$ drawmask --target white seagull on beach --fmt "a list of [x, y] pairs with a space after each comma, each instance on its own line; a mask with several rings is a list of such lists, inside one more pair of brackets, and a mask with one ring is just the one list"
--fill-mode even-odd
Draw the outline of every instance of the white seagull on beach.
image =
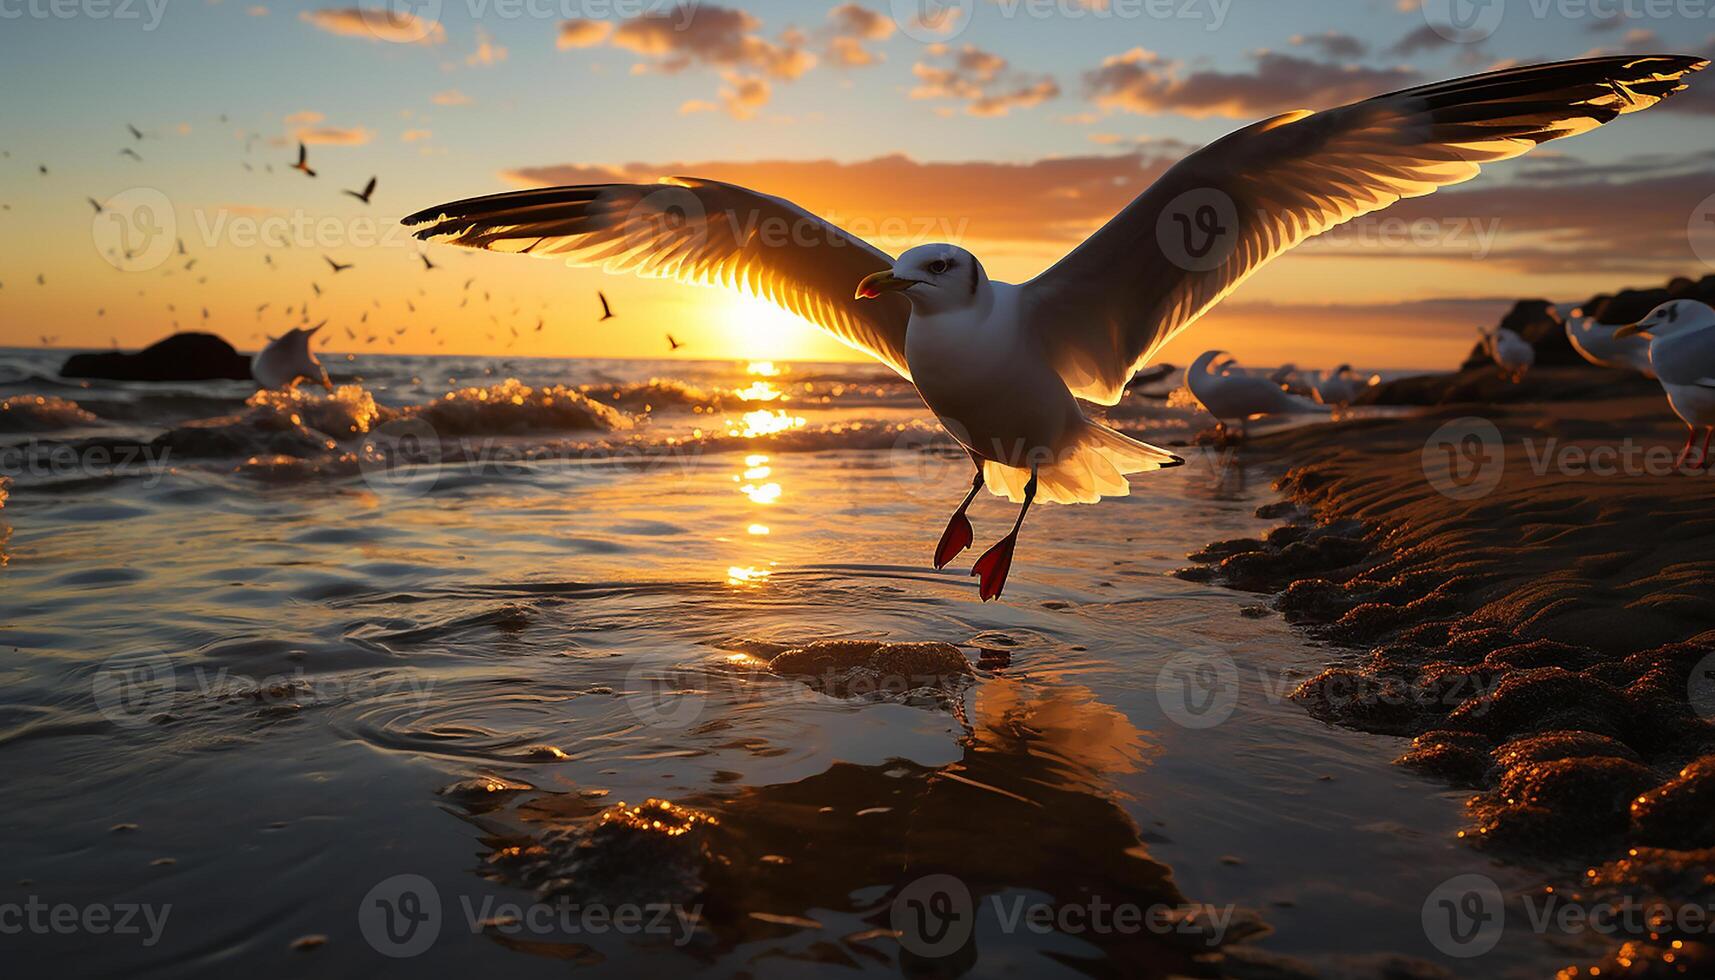
[[1329, 413], [1328, 407], [1287, 391], [1272, 379], [1248, 374], [1231, 359], [1215, 363], [1226, 351], [1207, 351], [1198, 357], [1186, 371], [1186, 384], [1203, 408], [1217, 420], [1217, 431], [1224, 438], [1235, 423], [1243, 435], [1246, 420], [1260, 416]]
[[1614, 333], [1617, 340], [1637, 336], [1648, 340], [1649, 361], [1667, 396], [1671, 408], [1689, 428], [1687, 439], [1675, 466], [1684, 466], [1699, 428], [1706, 431], [1695, 469], [1707, 465], [1711, 434], [1715, 436], [1715, 310], [1696, 300], [1676, 300], [1661, 305], [1637, 323], [1622, 326]]
[[1323, 373], [1315, 382], [1315, 399], [1318, 403], [1329, 406], [1347, 406], [1356, 398], [1362, 386], [1352, 375], [1352, 369], [1349, 364], [1342, 364], [1329, 372]]
[[1501, 376], [1515, 384], [1520, 383], [1535, 361], [1535, 348], [1515, 331], [1502, 327], [1491, 332], [1486, 330], [1480, 331], [1485, 351], [1500, 370]]
[[967, 450], [977, 470], [934, 555], [943, 567], [973, 541], [965, 511], [983, 485], [1022, 505], [1011, 531], [975, 562], [982, 599], [1000, 595], [1030, 502], [1091, 502], [1130, 491], [1125, 475], [1180, 464], [1181, 459], [1087, 418], [1077, 399], [1111, 406], [1119, 401], [1131, 376], [1163, 346], [1270, 260], [1302, 241], [1359, 216], [1476, 176], [1482, 164], [1516, 157], [1545, 142], [1582, 133], [1679, 92], [1707, 60], [1683, 56], [1616, 56], [1503, 70], [1414, 88], [1322, 112], [1294, 111], [1248, 126], [1189, 154], [1092, 236], [1043, 273], [1022, 285], [992, 281], [975, 254], [952, 244], [918, 245], [897, 258], [783, 199], [720, 181], [678, 176], [656, 184], [611, 183], [519, 191], [435, 206], [403, 219], [424, 237], [475, 248], [526, 253], [641, 275], [736, 287], [766, 298], [879, 359], [915, 384], [930, 409]]
[[327, 372], [310, 349], [310, 342], [322, 324], [308, 329], [292, 328], [278, 338], [272, 338], [267, 346], [253, 358], [251, 369], [253, 377], [265, 389], [290, 389], [303, 380], [319, 383], [329, 391], [333, 390]]
[[1595, 317], [1575, 315], [1566, 320], [1565, 327], [1569, 341], [1577, 352], [1589, 363], [1599, 366], [1617, 369], [1638, 371], [1651, 378], [1656, 377], [1649, 359], [1649, 340], [1635, 335], [1615, 340], [1615, 334], [1621, 325], [1599, 323]]

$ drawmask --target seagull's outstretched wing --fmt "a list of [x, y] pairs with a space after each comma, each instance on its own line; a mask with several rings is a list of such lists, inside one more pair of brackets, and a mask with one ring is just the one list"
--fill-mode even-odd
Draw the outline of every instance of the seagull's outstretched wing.
[[1626, 113], [1645, 109], [1685, 87], [1685, 77], [1709, 65], [1703, 58], [1625, 55], [1509, 69], [1413, 88], [1320, 113], [1296, 111], [1243, 128], [1180, 161], [1097, 233], [1024, 287], [1025, 314], [1065, 382], [1082, 398], [1113, 405], [1136, 368], [1272, 258], [1308, 238], [1359, 216], [1476, 176], [1481, 164], [1515, 157], [1549, 140], [1583, 133]]
[[855, 286], [866, 276], [892, 267], [893, 259], [879, 249], [787, 201], [730, 184], [693, 178], [674, 178], [659, 184], [603, 184], [536, 189], [477, 198], [430, 208], [402, 219], [406, 225], [427, 225], [416, 237], [448, 240], [452, 245], [563, 258], [570, 263], [701, 284], [735, 287], [761, 297], [820, 326], [850, 346], [875, 356], [909, 379], [903, 348], [910, 306], [899, 296], [887, 296], [884, 303], [854, 299]]

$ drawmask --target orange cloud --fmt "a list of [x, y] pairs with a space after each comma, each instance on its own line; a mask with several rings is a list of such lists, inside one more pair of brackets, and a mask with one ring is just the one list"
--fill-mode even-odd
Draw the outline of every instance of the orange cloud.
[[606, 21], [587, 19], [572, 19], [561, 23], [556, 47], [563, 50], [567, 49], [592, 47], [606, 40], [612, 31], [612, 24]]
[[438, 22], [421, 18], [407, 12], [379, 9], [346, 8], [305, 11], [300, 14], [300, 19], [327, 33], [395, 43], [439, 44], [445, 40], [445, 30]]

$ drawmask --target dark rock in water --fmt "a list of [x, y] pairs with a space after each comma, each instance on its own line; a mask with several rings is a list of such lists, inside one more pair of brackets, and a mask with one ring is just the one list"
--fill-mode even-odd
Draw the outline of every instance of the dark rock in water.
[[1584, 851], [1610, 843], [1627, 829], [1631, 800], [1657, 781], [1653, 772], [1641, 764], [1623, 758], [1580, 756], [1519, 765], [1504, 773], [1498, 790], [1475, 801], [1472, 807], [1477, 816], [1477, 839], [1486, 843], [1536, 852]]
[[654, 903], [689, 906], [704, 889], [704, 869], [711, 859], [707, 833], [718, 823], [711, 815], [653, 797], [634, 807], [621, 803], [601, 812], [588, 827], [561, 828], [549, 832], [535, 845], [498, 851], [490, 861], [508, 865], [544, 899], [561, 896], [583, 903], [648, 905]]
[[1681, 277], [1671, 281], [1664, 287], [1641, 289], [1628, 289], [1612, 296], [1603, 294], [1591, 298], [1579, 308], [1582, 314], [1593, 316], [1602, 324], [1621, 325], [1637, 321], [1661, 304], [1673, 299], [1693, 299], [1715, 306], [1715, 274], [1696, 281]]
[[1355, 404], [1405, 406], [1588, 400], [1634, 396], [1660, 395], [1659, 385], [1640, 374], [1603, 368], [1582, 363], [1576, 366], [1543, 365], [1532, 369], [1522, 382], [1515, 384], [1501, 377], [1496, 366], [1487, 363], [1463, 369], [1457, 373], [1408, 376], [1363, 389]]
[[1416, 737], [1410, 750], [1396, 760], [1396, 764], [1455, 785], [1481, 788], [1490, 766], [1490, 748], [1487, 740], [1473, 733], [1434, 731]]
[[975, 675], [968, 660], [958, 648], [942, 642], [887, 643], [856, 640], [823, 640], [785, 651], [771, 659], [769, 669], [777, 675], [799, 679], [813, 688], [840, 698], [880, 694], [902, 695], [917, 690], [955, 691]]
[[1493, 755], [1494, 764], [1504, 770], [1534, 763], [1549, 762], [1578, 757], [1611, 757], [1637, 762], [1641, 761], [1635, 752], [1623, 744], [1605, 736], [1583, 731], [1555, 731], [1512, 740], [1495, 749]]
[[1704, 757], [1685, 767], [1676, 778], [1640, 796], [1634, 801], [1631, 811], [1633, 832], [1636, 839], [1648, 845], [1681, 849], [1715, 847], [1715, 755]]
[[187, 332], [173, 335], [139, 352], [119, 352], [79, 353], [68, 358], [60, 372], [63, 377], [137, 381], [251, 380], [250, 358], [237, 352], [227, 341], [213, 334], [197, 332]]

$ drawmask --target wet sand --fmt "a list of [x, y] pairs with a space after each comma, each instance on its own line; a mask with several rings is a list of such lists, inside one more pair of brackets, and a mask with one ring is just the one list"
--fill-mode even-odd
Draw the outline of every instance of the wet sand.
[[[1659, 394], [1640, 394], [1636, 380], [1584, 368], [1539, 370], [1500, 404], [1457, 401], [1489, 383], [1473, 373], [1414, 381], [1382, 402], [1443, 402], [1412, 418], [1368, 419], [1272, 435], [1240, 450], [1286, 468], [1279, 485], [1289, 502], [1267, 511], [1288, 521], [1264, 539], [1217, 542], [1179, 574], [1269, 594], [1289, 621], [1330, 644], [1330, 666], [1291, 694], [1313, 717], [1348, 728], [1415, 739], [1398, 764], [1471, 792], [1463, 838], [1474, 847], [1539, 872], [1544, 888], [1575, 902], [1622, 901], [1708, 908], [1715, 891], [1715, 675], [1715, 474], [1673, 469], [1685, 433]], [[1707, 930], [1656, 924], [1636, 935], [1616, 934], [1607, 959], [1580, 967], [1600, 966], [1602, 976], [1710, 975], [1715, 956]]]

